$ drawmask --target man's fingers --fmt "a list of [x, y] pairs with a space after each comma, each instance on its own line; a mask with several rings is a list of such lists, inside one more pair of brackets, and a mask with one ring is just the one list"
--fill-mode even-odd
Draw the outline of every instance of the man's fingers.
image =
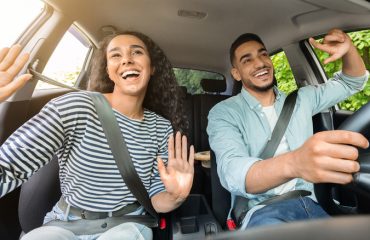
[[326, 35], [324, 38], [324, 43], [337, 42], [343, 43], [345, 40], [345, 36], [341, 35], [343, 34], [338, 33], [334, 33], [332, 34]]
[[359, 165], [358, 161], [352, 160], [345, 160], [337, 158], [333, 158], [327, 157], [329, 158], [325, 158], [321, 163], [321, 168], [324, 170], [335, 172], [350, 174], [352, 174], [358, 172], [360, 169], [360, 163]]
[[358, 150], [357, 148], [350, 145], [340, 144], [327, 143], [323, 143], [322, 145], [322, 149], [327, 153], [327, 156], [329, 156], [333, 158], [344, 159], [353, 160], [357, 160], [358, 156]]
[[339, 54], [334, 54], [324, 60], [323, 64], [324, 63], [325, 64], [329, 64], [327, 63], [333, 62], [341, 58], [342, 56]]
[[368, 141], [362, 134], [355, 132], [344, 130], [334, 130], [330, 131], [326, 131], [320, 132], [315, 134], [314, 137], [327, 142], [330, 143], [345, 144], [363, 148], [365, 149], [369, 147], [369, 143]]
[[22, 48], [21, 45], [17, 44], [11, 47], [8, 52], [4, 59], [1, 61], [0, 66], [0, 71], [6, 71], [14, 62], [17, 57], [21, 51]]
[[352, 174], [350, 174], [339, 172], [329, 171], [325, 171], [325, 181], [321, 181], [319, 180], [318, 182], [332, 183], [341, 184], [347, 184], [351, 182], [352, 182], [353, 179]]
[[322, 44], [318, 42], [314, 39], [313, 38], [309, 38], [309, 41], [311, 45], [315, 48], [316, 48], [325, 52], [329, 52], [330, 51], [330, 47], [324, 44]]

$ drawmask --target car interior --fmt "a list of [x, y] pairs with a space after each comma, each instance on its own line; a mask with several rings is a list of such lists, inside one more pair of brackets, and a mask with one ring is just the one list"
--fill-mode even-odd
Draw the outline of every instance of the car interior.
[[[0, 140], [1, 144], [21, 125], [40, 111], [45, 104], [52, 99], [72, 91], [87, 90], [92, 55], [97, 48], [98, 43], [104, 36], [122, 30], [133, 30], [142, 32], [151, 37], [164, 51], [173, 65], [177, 77], [186, 76], [178, 81], [186, 95], [184, 106], [186, 110], [189, 128], [186, 135], [198, 154], [210, 151], [208, 160], [198, 159], [195, 164], [195, 175], [191, 194], [181, 207], [166, 215], [167, 223], [170, 233], [169, 239], [369, 239], [370, 234], [370, 151], [361, 151], [360, 160], [361, 169], [353, 184], [342, 186], [331, 184], [315, 184], [315, 192], [320, 203], [334, 217], [330, 219], [285, 224], [284, 226], [264, 227], [246, 231], [229, 231], [225, 223], [230, 206], [230, 194], [221, 185], [217, 175], [215, 155], [209, 145], [207, 131], [207, 117], [211, 108], [219, 102], [239, 93], [242, 86], [230, 75], [229, 48], [234, 39], [242, 33], [251, 32], [261, 36], [271, 56], [283, 52], [288, 61], [296, 88], [323, 83], [329, 78], [307, 39], [311, 37], [322, 38], [331, 28], [339, 28], [346, 32], [370, 30], [370, 0], [364, 0], [236, 0], [232, 1], [222, 0], [159, 0], [155, 1], [143, 0], [42, 0], [42, 10], [15, 41], [24, 46], [23, 52], [30, 52], [29, 65], [22, 71], [33, 70], [51, 79], [48, 84], [35, 77], [6, 101], [0, 104]], [[54, 205], [60, 197], [57, 159], [53, 160], [30, 178], [28, 182], [0, 199], [0, 239], [19, 239], [21, 235], [41, 225], [45, 215]], [[370, 140], [370, 108], [368, 104], [355, 112], [335, 106], [312, 117], [314, 132], [336, 129], [344, 129], [361, 132]], [[77, 68], [72, 69], [73, 74], [60, 76], [49, 74], [47, 70], [65, 61], [74, 62], [74, 46], [63, 46], [64, 56], [56, 54], [66, 36], [74, 39], [82, 49], [82, 57]], [[192, 75], [200, 76], [195, 83], [189, 84]], [[368, 58], [370, 55], [369, 42], [367, 38]], [[53, 86], [54, 81], [59, 81], [58, 86]]]

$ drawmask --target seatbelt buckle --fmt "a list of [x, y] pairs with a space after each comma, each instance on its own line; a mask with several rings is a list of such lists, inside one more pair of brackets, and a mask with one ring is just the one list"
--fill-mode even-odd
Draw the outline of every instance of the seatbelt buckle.
[[228, 229], [228, 230], [232, 231], [236, 230], [236, 225], [234, 220], [232, 219], [227, 219], [226, 224], [226, 225]]
[[160, 218], [159, 227], [162, 231], [164, 229], [166, 228], [166, 219], [164, 218]]

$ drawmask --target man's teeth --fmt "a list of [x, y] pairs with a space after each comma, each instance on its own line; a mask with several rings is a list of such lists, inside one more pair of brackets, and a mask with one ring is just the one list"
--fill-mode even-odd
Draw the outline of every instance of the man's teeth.
[[258, 73], [254, 76], [258, 77], [264, 75], [268, 73], [268, 71], [264, 71], [259, 73]]
[[122, 74], [122, 76], [125, 80], [127, 77], [134, 76], [138, 76], [140, 73], [139, 72], [134, 70], [129, 70], [131, 71], [127, 71]]

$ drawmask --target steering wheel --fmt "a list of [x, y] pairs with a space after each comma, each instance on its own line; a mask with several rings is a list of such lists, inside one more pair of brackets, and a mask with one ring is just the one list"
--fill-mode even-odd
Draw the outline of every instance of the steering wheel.
[[[358, 194], [370, 198], [370, 147], [367, 149], [359, 149], [359, 156], [358, 160], [360, 164], [360, 170], [353, 175], [353, 182], [347, 185], [329, 184], [325, 183], [315, 184], [314, 188], [317, 199], [320, 204], [328, 213], [333, 215], [344, 214], [351, 214], [369, 212], [369, 208], [368, 203], [362, 202], [360, 198], [357, 198]], [[338, 130], [347, 130], [361, 133], [368, 139], [370, 139], [370, 102], [369, 102], [348, 118], [338, 127]], [[350, 192], [347, 190], [352, 190], [355, 200], [355, 206], [350, 207], [337, 204], [334, 200], [333, 195], [335, 188], [342, 189], [346, 192]]]

